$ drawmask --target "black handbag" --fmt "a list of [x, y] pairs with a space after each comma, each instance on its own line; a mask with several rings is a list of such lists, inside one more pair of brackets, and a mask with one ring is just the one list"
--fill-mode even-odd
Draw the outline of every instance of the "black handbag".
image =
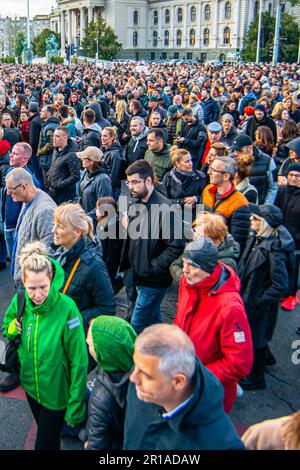
[[[15, 338], [8, 343], [5, 350], [5, 362], [0, 364], [0, 370], [4, 372], [14, 373], [18, 373], [20, 365], [17, 350], [21, 342], [21, 336], [19, 333]], [[25, 292], [23, 291], [17, 294], [17, 304], [18, 306], [17, 319], [20, 323], [23, 312], [25, 304]]]

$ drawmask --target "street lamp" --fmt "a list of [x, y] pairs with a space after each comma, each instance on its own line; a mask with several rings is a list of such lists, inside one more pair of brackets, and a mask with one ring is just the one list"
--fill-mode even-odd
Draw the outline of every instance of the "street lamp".
[[258, 30], [257, 43], [256, 62], [257, 63], [259, 63], [260, 59], [260, 47], [261, 41], [262, 23], [263, 4], [263, 0], [260, 0], [259, 15]]
[[281, 20], [282, 8], [285, 3], [285, 0], [278, 0], [278, 5], [276, 17], [275, 31], [274, 42], [273, 57], [272, 61], [274, 66], [278, 62], [279, 50], [280, 30], [281, 24]]
[[99, 43], [98, 32], [95, 34], [97, 34], [96, 41], [96, 59], [98, 62], [99, 54]]

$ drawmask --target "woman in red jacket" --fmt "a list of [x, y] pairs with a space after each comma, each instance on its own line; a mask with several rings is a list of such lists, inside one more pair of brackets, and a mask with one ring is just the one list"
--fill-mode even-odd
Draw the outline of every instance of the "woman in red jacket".
[[193, 342], [196, 350], [196, 354], [206, 367], [217, 377], [224, 387], [224, 410], [229, 413], [235, 401], [238, 381], [245, 377], [251, 369], [253, 360], [253, 350], [251, 333], [243, 303], [239, 293], [240, 289], [240, 282], [238, 277], [230, 267], [218, 261], [217, 246], [209, 239], [204, 237], [188, 244], [183, 252], [183, 274], [180, 284], [177, 311], [174, 323], [187, 333]]

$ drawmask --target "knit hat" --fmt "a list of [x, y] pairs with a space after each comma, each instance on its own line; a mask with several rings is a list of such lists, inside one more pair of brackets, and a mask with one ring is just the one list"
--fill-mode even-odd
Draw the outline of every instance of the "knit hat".
[[149, 101], [159, 102], [157, 101], [159, 101], [157, 97], [158, 96], [153, 95], [151, 97], [150, 95]]
[[287, 172], [288, 170], [288, 173], [292, 171], [300, 172], [300, 162], [296, 163], [294, 163], [289, 166]]
[[91, 335], [98, 365], [106, 372], [129, 372], [133, 365], [133, 361], [134, 343], [137, 336], [134, 330], [128, 322], [116, 316], [111, 316], [101, 315], [93, 320], [91, 328]]
[[213, 243], [211, 239], [206, 237], [203, 237], [194, 241], [193, 241], [186, 246], [182, 256], [183, 258], [191, 263], [197, 267], [210, 274], [214, 271], [217, 265], [218, 257], [218, 253], [217, 246]]
[[0, 156], [4, 156], [10, 149], [11, 147], [10, 143], [6, 140], [5, 139], [0, 141]]
[[266, 113], [266, 111], [265, 106], [261, 104], [257, 104], [254, 109], [256, 110], [254, 111], [259, 110], [263, 112]]
[[250, 202], [249, 207], [251, 213], [263, 218], [268, 224], [271, 228], [276, 228], [283, 223], [283, 216], [282, 212], [277, 206], [265, 204], [263, 205], [258, 205], [251, 203]]
[[254, 115], [254, 107], [252, 106], [246, 106], [244, 109], [244, 113], [248, 116], [250, 116]]

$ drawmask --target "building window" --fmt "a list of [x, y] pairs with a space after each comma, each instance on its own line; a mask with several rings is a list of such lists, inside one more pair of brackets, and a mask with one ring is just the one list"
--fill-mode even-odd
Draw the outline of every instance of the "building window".
[[206, 5], [204, 11], [204, 17], [206, 21], [210, 20], [210, 16], [211, 12], [210, 7], [209, 5]]
[[193, 53], [191, 52], [187, 52], [187, 58], [188, 60], [192, 60], [193, 56]]
[[166, 52], [162, 52], [162, 59], [167, 59], [167, 53]]
[[230, 28], [226, 27], [224, 30], [224, 34], [223, 43], [226, 44], [230, 44]]
[[178, 52], [174, 52], [174, 59], [179, 59], [179, 53]]
[[155, 52], [151, 52], [151, 60], [154, 60], [155, 58]]
[[191, 22], [196, 22], [196, 7], [194, 6], [191, 7], [190, 16]]
[[153, 24], [156, 25], [158, 24], [158, 12], [156, 9], [153, 14]]
[[164, 34], [164, 44], [165, 46], [169, 46], [169, 31], [165, 31]]
[[168, 24], [170, 23], [170, 11], [168, 8], [165, 12], [165, 23]]
[[230, 19], [231, 17], [231, 2], [227, 1], [229, 2], [226, 2], [225, 7], [225, 17], [226, 19]]
[[204, 28], [203, 37], [203, 45], [208, 46], [209, 44], [209, 30], [207, 27], [205, 30]]
[[183, 11], [181, 7], [179, 7], [177, 11], [177, 20], [178, 22], [182, 22], [183, 20]]
[[138, 43], [138, 34], [139, 33], [135, 32], [133, 34], [133, 47], [137, 47]]
[[189, 45], [191, 46], [195, 46], [195, 30], [193, 29], [191, 29], [189, 35]]
[[138, 25], [138, 12], [139, 11], [135, 10], [133, 16], [133, 23], [134, 25]]
[[158, 39], [158, 35], [157, 31], [154, 31], [153, 34], [153, 47], [157, 47]]
[[180, 30], [178, 30], [176, 34], [176, 44], [177, 46], [181, 46], [182, 44], [182, 31]]

